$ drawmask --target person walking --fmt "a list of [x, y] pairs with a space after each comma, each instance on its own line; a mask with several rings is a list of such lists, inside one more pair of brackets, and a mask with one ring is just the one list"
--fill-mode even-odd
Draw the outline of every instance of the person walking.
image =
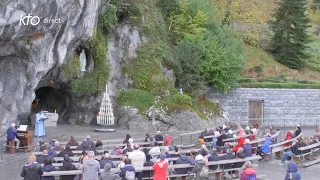
[[99, 179], [100, 165], [98, 161], [94, 159], [94, 153], [93, 151], [89, 151], [88, 154], [88, 160], [84, 161], [82, 168], [83, 180], [97, 180]]
[[154, 174], [153, 179], [156, 180], [167, 180], [167, 171], [169, 164], [164, 153], [160, 154], [159, 158], [156, 162], [152, 167], [153, 171], [154, 169]]
[[290, 156], [288, 156], [287, 159], [288, 164], [287, 171], [286, 175], [285, 180], [301, 180], [301, 175], [299, 174], [297, 165], [293, 160], [292, 162], [292, 157]]
[[138, 180], [142, 180], [142, 172], [144, 164], [146, 161], [146, 157], [144, 153], [143, 152], [139, 150], [139, 146], [138, 144], [134, 144], [134, 150], [129, 154], [128, 158], [131, 160], [132, 164], [132, 165], [135, 169], [135, 171], [136, 175], [135, 175]]
[[36, 162], [36, 156], [32, 155], [28, 158], [29, 163], [25, 164], [20, 175], [25, 179], [22, 180], [40, 180], [42, 175], [43, 175], [43, 171], [40, 164]]
[[104, 166], [104, 169], [105, 171], [101, 173], [100, 178], [99, 176], [99, 180], [115, 180], [119, 179], [117, 175], [115, 173], [111, 172], [112, 165], [110, 163], [106, 163]]
[[240, 180], [252, 180], [250, 179], [254, 180], [256, 179], [256, 175], [255, 170], [254, 170], [251, 162], [250, 161], [246, 161], [246, 163], [244, 165], [244, 169], [242, 173], [241, 172]]
[[17, 134], [17, 131], [15, 127], [16, 127], [15, 123], [10, 124], [12, 125], [7, 129], [7, 141], [14, 141], [16, 144], [15, 148], [18, 149], [20, 145], [20, 140], [16, 138]]

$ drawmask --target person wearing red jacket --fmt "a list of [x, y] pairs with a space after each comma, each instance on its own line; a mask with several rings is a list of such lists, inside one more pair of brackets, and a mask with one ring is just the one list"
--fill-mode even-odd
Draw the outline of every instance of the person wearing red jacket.
[[166, 135], [164, 141], [164, 146], [171, 146], [172, 140], [173, 140], [172, 136]]
[[[289, 131], [288, 130], [285, 140], [284, 138], [285, 141], [288, 140], [292, 139], [292, 133]], [[283, 146], [287, 147], [291, 145], [291, 142], [287, 142], [289, 143], [283, 144]]]
[[158, 160], [157, 161], [152, 167], [153, 171], [154, 169], [154, 174], [153, 179], [156, 180], [167, 180], [167, 176], [168, 162], [166, 159], [166, 155], [164, 154], [160, 154], [160, 159]]
[[237, 152], [239, 148], [243, 148], [243, 147], [245, 140], [245, 136], [241, 137], [240, 138], [237, 143], [237, 144], [233, 149], [234, 152]]
[[245, 168], [241, 174], [240, 180], [256, 179], [256, 175], [255, 170], [254, 170], [252, 165], [250, 161], [246, 161], [245, 165], [244, 166]]

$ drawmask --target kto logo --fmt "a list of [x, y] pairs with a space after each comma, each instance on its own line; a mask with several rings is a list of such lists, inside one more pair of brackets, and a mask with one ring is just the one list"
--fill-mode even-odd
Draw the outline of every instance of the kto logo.
[[39, 24], [40, 20], [41, 19], [37, 16], [32, 16], [29, 14], [26, 16], [24, 16], [21, 14], [19, 25], [29, 25], [29, 23], [34, 26]]

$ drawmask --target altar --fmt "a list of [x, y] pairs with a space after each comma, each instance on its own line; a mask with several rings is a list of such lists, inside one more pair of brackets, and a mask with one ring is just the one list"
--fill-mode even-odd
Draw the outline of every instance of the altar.
[[[59, 118], [59, 115], [57, 113], [53, 113], [45, 111], [44, 112], [44, 116], [48, 118], [48, 120], [47, 118], [44, 122], [45, 127], [55, 127], [57, 126], [57, 122]], [[36, 114], [34, 114], [30, 116], [32, 124], [33, 126], [35, 123]]]

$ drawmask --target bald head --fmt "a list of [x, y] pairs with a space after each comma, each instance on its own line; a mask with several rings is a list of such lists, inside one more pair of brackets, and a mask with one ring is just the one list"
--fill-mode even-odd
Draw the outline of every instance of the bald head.
[[138, 150], [139, 149], [139, 145], [138, 144], [134, 144], [134, 150]]
[[157, 134], [161, 134], [161, 131], [157, 131]]

